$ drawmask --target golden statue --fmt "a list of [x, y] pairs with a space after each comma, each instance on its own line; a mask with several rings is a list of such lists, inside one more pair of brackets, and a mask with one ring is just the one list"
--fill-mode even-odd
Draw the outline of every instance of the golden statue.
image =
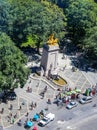
[[49, 38], [47, 42], [48, 45], [54, 45], [52, 46], [57, 45], [58, 41], [57, 37], [55, 40], [54, 38], [54, 34], [52, 34]]

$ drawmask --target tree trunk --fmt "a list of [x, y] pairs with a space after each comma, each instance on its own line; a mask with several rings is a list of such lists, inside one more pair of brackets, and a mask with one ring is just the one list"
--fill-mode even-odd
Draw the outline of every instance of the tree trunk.
[[38, 42], [36, 46], [37, 46], [36, 49], [37, 53], [40, 54], [39, 47], [40, 49], [40, 42]]

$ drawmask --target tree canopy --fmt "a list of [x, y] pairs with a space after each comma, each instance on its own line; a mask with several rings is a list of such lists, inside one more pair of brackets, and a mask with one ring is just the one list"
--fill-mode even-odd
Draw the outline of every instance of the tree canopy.
[[10, 89], [14, 89], [12, 88], [18, 87], [19, 83], [22, 88], [25, 83], [27, 78], [28, 78], [29, 70], [24, 66], [26, 63], [26, 56], [24, 56], [24, 55], [14, 44], [8, 36], [4, 33], [0, 33], [0, 88], [3, 90]]
[[58, 5], [59, 7], [64, 8], [66, 5], [66, 0], [48, 0], [48, 1]]
[[97, 4], [96, 4], [91, 0], [75, 0], [77, 1], [73, 0], [70, 0], [68, 3], [68, 4], [67, 8], [64, 9], [67, 17], [67, 26], [69, 33], [69, 35], [72, 39], [73, 43], [77, 45], [82, 44], [82, 41], [85, 36], [86, 32], [88, 29], [93, 27], [97, 25]]
[[94, 27], [89, 29], [86, 34], [84, 41], [84, 48], [83, 48], [85, 52], [85, 55], [87, 55], [88, 59], [92, 61], [92, 62], [96, 62], [97, 64], [97, 59], [96, 61], [97, 57], [97, 26]]
[[9, 14], [10, 4], [6, 1], [8, 0], [0, 0], [0, 31], [7, 32], [8, 18]]
[[28, 39], [29, 35], [32, 36], [32, 42], [35, 35], [37, 38], [35, 45], [38, 46], [42, 43], [42, 44], [47, 41], [48, 36], [52, 34], [53, 33], [60, 39], [62, 39], [63, 38], [65, 33], [64, 30], [66, 23], [66, 19], [64, 14], [62, 10], [63, 9], [58, 8], [58, 6], [54, 5], [53, 5], [50, 3], [45, 1], [37, 2], [30, 0], [26, 1], [22, 0], [13, 0], [10, 2], [11, 6], [10, 11], [10, 15], [9, 19], [11, 19], [10, 22], [9, 27], [8, 25], [9, 30], [9, 34], [15, 43], [17, 43], [18, 46], [20, 46], [20, 43], [25, 43], [26, 41], [28, 45]]

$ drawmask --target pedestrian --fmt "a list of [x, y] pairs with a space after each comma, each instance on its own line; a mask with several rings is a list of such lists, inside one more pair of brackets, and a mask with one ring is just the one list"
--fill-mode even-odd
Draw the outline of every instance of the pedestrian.
[[2, 108], [1, 113], [2, 115], [4, 112], [4, 108]]
[[27, 90], [28, 93], [30, 91], [30, 87], [28, 85]]
[[35, 101], [34, 107], [36, 108], [37, 107], [37, 103]]
[[45, 111], [48, 111], [48, 105], [45, 109]]
[[27, 112], [26, 116], [28, 117], [29, 113]]
[[33, 107], [33, 102], [32, 100], [31, 107]]
[[8, 117], [8, 122], [10, 122], [11, 118], [8, 114], [7, 119]]
[[14, 116], [12, 119], [12, 124], [14, 124]]
[[37, 126], [34, 126], [32, 130], [37, 130]]
[[44, 116], [44, 111], [42, 110], [41, 109], [40, 114]]
[[33, 110], [33, 106], [31, 106], [31, 110]]
[[13, 105], [11, 103], [10, 105], [10, 110], [14, 109], [13, 108]]
[[22, 123], [21, 118], [18, 122], [18, 125], [21, 126], [22, 126]]
[[23, 102], [20, 104], [25, 105], [25, 101], [21, 101]]
[[28, 119], [27, 117], [25, 123], [27, 123]]
[[21, 110], [22, 109], [21, 104], [19, 110]]
[[31, 117], [30, 119], [31, 123], [33, 120]]
[[42, 100], [44, 97], [44, 93], [42, 93]]
[[39, 83], [37, 83], [36, 87], [40, 86], [39, 85]]
[[10, 113], [10, 117], [12, 117], [12, 113]]
[[14, 118], [17, 118], [17, 112], [14, 116]]
[[50, 104], [51, 104], [51, 100], [49, 98], [47, 103]]
[[59, 89], [58, 87], [57, 91], [61, 91], [60, 87]]
[[11, 114], [10, 112], [8, 117], [11, 122], [12, 114], [12, 112]]
[[56, 95], [55, 99], [59, 98], [58, 97], [58, 95]]
[[43, 89], [46, 91], [47, 91], [47, 86]]

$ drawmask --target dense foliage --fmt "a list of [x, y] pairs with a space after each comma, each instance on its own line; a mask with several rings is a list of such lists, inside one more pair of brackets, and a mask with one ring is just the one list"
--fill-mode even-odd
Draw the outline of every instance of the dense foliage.
[[96, 26], [97, 22], [97, 5], [92, 3], [92, 2], [89, 1], [91, 0], [83, 0], [79, 1], [81, 0], [74, 1], [72, 0], [72, 2], [68, 7], [67, 9], [66, 7], [66, 14], [68, 18], [68, 23], [67, 21], [69, 34], [71, 34], [71, 38], [73, 39], [73, 43], [79, 44], [79, 43], [85, 35], [87, 30], [88, 29], [94, 27], [92, 26]]
[[[57, 4], [59, 7], [63, 8], [66, 7], [66, 2], [67, 0], [48, 0], [50, 2], [54, 3], [54, 4]], [[69, 1], [69, 0], [68, 1]]]
[[2, 31], [7, 32], [7, 28], [8, 22], [8, 20], [7, 22], [9, 14], [10, 4], [5, 0], [0, 0], [0, 31]]
[[97, 63], [97, 59], [96, 61], [97, 57], [97, 26], [96, 26], [92, 28], [87, 31], [84, 41], [84, 46], [85, 54], [92, 63]]
[[[97, 59], [97, 57], [96, 53], [97, 53], [95, 49], [94, 50], [96, 44], [92, 44], [91, 42], [87, 42], [87, 40], [83, 40], [88, 36], [85, 35], [89, 34], [90, 30], [94, 27], [97, 26], [97, 5], [94, 1], [90, 0], [75, 0], [77, 1], [73, 0], [68, 0], [70, 1], [66, 3], [67, 5], [67, 6], [64, 10], [66, 14], [67, 18], [67, 25], [68, 35], [71, 40], [72, 40], [72, 44], [73, 44], [82, 49], [83, 50], [84, 48], [84, 51], [89, 50], [87, 54], [87, 55], [91, 53], [90, 52], [95, 55]], [[95, 34], [90, 34], [88, 38], [88, 39], [93, 35]], [[86, 44], [88, 44], [88, 46], [83, 46]], [[93, 38], [92, 40], [94, 41]], [[93, 58], [92, 56], [91, 58]]]
[[22, 52], [17, 48], [8, 36], [4, 33], [0, 33], [0, 88], [1, 90], [12, 89], [16, 87], [18, 87], [19, 84], [22, 88], [25, 83], [27, 78], [28, 78], [29, 70], [24, 66], [26, 62], [26, 58]]
[[[21, 43], [25, 43], [21, 45], [27, 46], [28, 44], [30, 47], [32, 42], [32, 46], [37, 46], [39, 49], [40, 44], [42, 44], [47, 41], [48, 36], [54, 33], [57, 38], [61, 39], [63, 38], [65, 33], [64, 34], [64, 30], [66, 23], [66, 19], [62, 11], [62, 9], [59, 9], [56, 5], [52, 5], [51, 3], [43, 1], [41, 2], [37, 2], [30, 0], [26, 1], [22, 0], [12, 0], [10, 4], [11, 4], [10, 15], [9, 19], [11, 19], [11, 21], [8, 28], [9, 34], [15, 43], [17, 43], [17, 44], [19, 47]], [[28, 37], [30, 37], [32, 40], [29, 45]], [[27, 45], [24, 44], [28, 43], [27, 44]]]

